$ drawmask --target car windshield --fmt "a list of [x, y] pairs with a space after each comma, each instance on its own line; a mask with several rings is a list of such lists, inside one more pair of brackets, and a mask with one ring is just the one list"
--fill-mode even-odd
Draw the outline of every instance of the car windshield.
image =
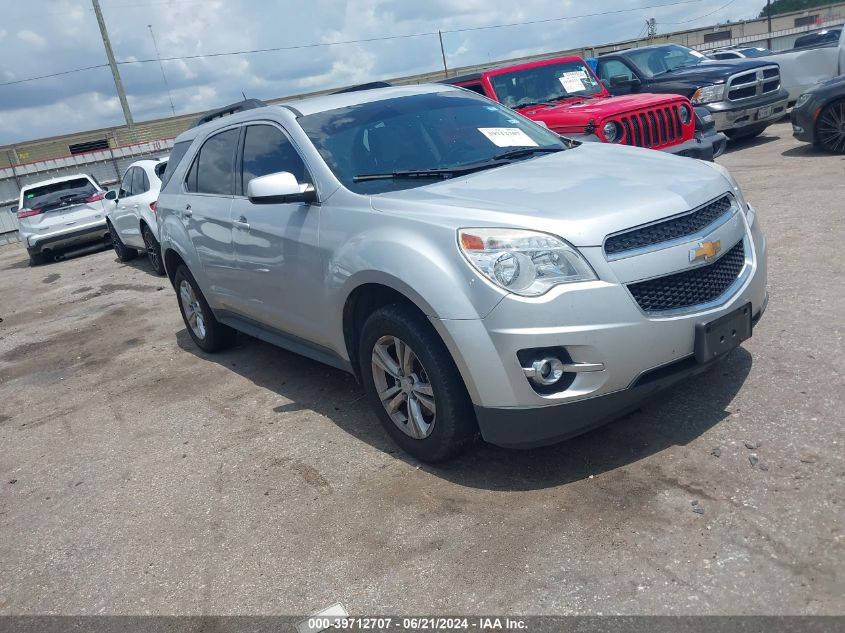
[[97, 188], [86, 178], [79, 178], [30, 188], [22, 191], [22, 209], [38, 209], [46, 211], [76, 203], [82, 202], [87, 198], [92, 196], [97, 192]]
[[549, 103], [573, 97], [587, 97], [602, 93], [604, 89], [584, 61], [569, 61], [541, 65], [503, 73], [498, 72], [489, 77], [499, 102], [512, 108], [520, 108], [542, 103]]
[[308, 115], [297, 119], [300, 125], [341, 183], [352, 191], [367, 194], [421, 186], [458, 173], [502, 165], [511, 160], [523, 160], [549, 152], [564, 150], [566, 146], [558, 135], [487, 99], [465, 91], [450, 90], [442, 93], [420, 94], [370, 102]]
[[655, 48], [634, 49], [626, 52], [626, 54], [638, 68], [642, 74], [648, 77], [652, 77], [668, 73], [680, 68], [695, 66], [709, 60], [706, 56], [699, 52], [679, 45], [668, 45]]

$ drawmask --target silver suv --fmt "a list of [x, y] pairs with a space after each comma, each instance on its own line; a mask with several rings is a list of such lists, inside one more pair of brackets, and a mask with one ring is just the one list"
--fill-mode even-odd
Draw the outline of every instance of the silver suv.
[[401, 447], [421, 460], [443, 460], [480, 437], [503, 447], [531, 447], [566, 439], [621, 414], [655, 391], [702, 370], [749, 337], [766, 304], [766, 243], [754, 211], [729, 173], [720, 166], [638, 148], [571, 142], [478, 94], [441, 84], [360, 90], [238, 112], [195, 127], [177, 138], [157, 207], [162, 251], [189, 334], [200, 348], [210, 353], [229, 346], [238, 330], [355, 374], [387, 430]]

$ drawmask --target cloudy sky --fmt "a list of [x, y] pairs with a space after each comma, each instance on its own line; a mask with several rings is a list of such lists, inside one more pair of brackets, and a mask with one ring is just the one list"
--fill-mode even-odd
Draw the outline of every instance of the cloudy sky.
[[[308, 45], [442, 31], [450, 68], [545, 51], [609, 42], [639, 36], [649, 16], [657, 19], [659, 33], [757, 16], [765, 0], [382, 0], [100, 0], [117, 61], [155, 60], [156, 56], [148, 25], [153, 27], [162, 58], [194, 57], [163, 62], [176, 113], [191, 113], [239, 100], [242, 91], [251, 97], [268, 98], [442, 68], [438, 38], [433, 35], [229, 56], [210, 56], [215, 53]], [[8, 84], [15, 81], [105, 63], [106, 59], [90, 0], [0, 0], [0, 85], [0, 113], [0, 145], [62, 133], [121, 124], [124, 119], [108, 67], [27, 82]], [[158, 62], [121, 64], [121, 73], [135, 120], [142, 121], [172, 114]], [[490, 29], [477, 28], [542, 20], [546, 22]], [[611, 15], [574, 18], [609, 11]]]

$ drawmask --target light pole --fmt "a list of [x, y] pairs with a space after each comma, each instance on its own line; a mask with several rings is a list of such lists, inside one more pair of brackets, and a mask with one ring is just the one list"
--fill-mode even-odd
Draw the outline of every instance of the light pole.
[[150, 23], [148, 26], [153, 43], [156, 55], [160, 68], [164, 84], [167, 91], [171, 109], [174, 116], [176, 115], [175, 109], [170, 90], [157, 44], [154, 34], [152, 25]]
[[99, 0], [92, 0], [94, 10], [103, 41], [108, 61], [126, 122], [130, 132], [134, 134], [134, 123], [127, 99], [117, 65], [110, 42], [107, 30], [100, 6]]

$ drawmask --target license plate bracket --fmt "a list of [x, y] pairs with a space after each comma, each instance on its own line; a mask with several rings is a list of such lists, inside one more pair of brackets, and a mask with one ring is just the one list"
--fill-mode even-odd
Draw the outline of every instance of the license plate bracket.
[[700, 363], [709, 362], [727, 353], [752, 336], [752, 306], [750, 302], [737, 309], [713, 321], [696, 324], [694, 351], [696, 360]]
[[759, 109], [757, 113], [757, 120], [765, 119], [770, 117], [773, 112], [773, 106], [766, 106]]

